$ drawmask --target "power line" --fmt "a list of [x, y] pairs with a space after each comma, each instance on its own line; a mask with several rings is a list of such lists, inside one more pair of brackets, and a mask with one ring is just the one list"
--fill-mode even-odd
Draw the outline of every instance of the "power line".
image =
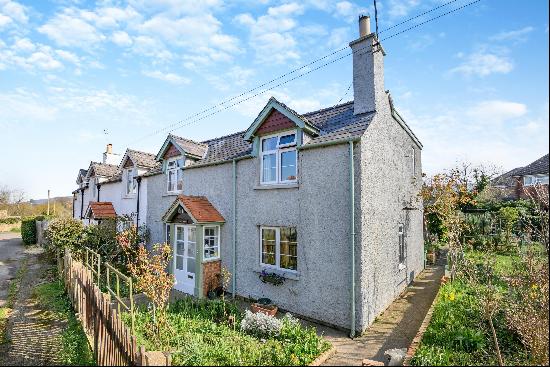
[[[140, 138], [134, 141], [139, 141], [164, 131], [173, 131], [200, 121], [247, 101], [269, 91], [293, 81], [345, 58], [352, 55], [354, 53], [365, 49], [365, 48], [356, 50], [334, 59], [306, 72], [256, 93], [248, 97], [233, 103], [221, 109], [215, 111], [196, 119], [192, 119], [204, 114], [261, 88], [270, 84], [275, 81], [282, 79], [297, 72], [339, 53], [348, 48], [348, 45], [343, 48], [336, 50], [331, 53], [273, 79], [238, 95], [199, 112], [189, 116], [177, 122], [155, 131]], [[425, 21], [391, 35], [379, 41], [387, 40], [445, 16], [472, 5], [482, 0], [476, 0], [457, 8], [429, 19]], [[418, 16], [413, 17], [410, 20], [417, 18], [430, 12], [456, 1], [456, 0], [437, 7]], [[404, 20], [401, 24], [408, 22]]]
[[436, 7], [428, 11], [426, 11], [420, 14], [401, 22], [383, 30], [378, 33], [382, 33], [399, 26], [407, 23], [413, 20], [423, 16], [443, 7], [444, 7], [457, 1], [459, 0], [453, 0], [446, 3]]

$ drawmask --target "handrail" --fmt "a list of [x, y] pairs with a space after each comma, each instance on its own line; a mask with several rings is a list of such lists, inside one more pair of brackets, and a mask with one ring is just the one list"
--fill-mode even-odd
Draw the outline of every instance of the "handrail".
[[[104, 265], [106, 269], [106, 286], [108, 293], [114, 297], [117, 302], [117, 309], [120, 315], [121, 311], [121, 304], [124, 309], [130, 313], [131, 317], [131, 330], [134, 334], [134, 324], [135, 318], [134, 311], [133, 288], [133, 281], [131, 277], [125, 275], [121, 272], [105, 261]], [[128, 306], [120, 296], [120, 278], [128, 285], [129, 293], [129, 304]], [[111, 284], [111, 273], [114, 273], [116, 281], [116, 286], [114, 290], [112, 289]]]
[[[96, 252], [85, 246], [84, 247], [85, 255], [84, 264], [87, 268], [91, 270], [92, 274], [97, 276], [97, 285], [100, 286], [101, 266], [101, 256]], [[93, 275], [92, 278], [93, 280]]]

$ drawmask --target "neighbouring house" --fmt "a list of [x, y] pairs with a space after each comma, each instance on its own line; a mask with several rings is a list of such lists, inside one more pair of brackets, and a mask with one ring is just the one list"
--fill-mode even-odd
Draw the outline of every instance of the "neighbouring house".
[[545, 185], [549, 185], [549, 154], [547, 154], [524, 167], [517, 167], [499, 176], [492, 181], [493, 187], [501, 189], [505, 197], [515, 200], [529, 198], [528, 191], [537, 184]]
[[[360, 38], [350, 43], [353, 54], [354, 101], [306, 113], [298, 113], [274, 98], [270, 99], [245, 131], [201, 142], [170, 134], [165, 140], [155, 157], [147, 156], [147, 164], [140, 167], [137, 159], [123, 158], [113, 179], [102, 182], [101, 201], [111, 202], [119, 215], [115, 198], [103, 196], [104, 187], [111, 180], [123, 182], [117, 194], [119, 198], [135, 191], [140, 181], [145, 190], [137, 192], [146, 203], [144, 214], [140, 214], [150, 231], [150, 244], [166, 242], [173, 246], [173, 260], [169, 269], [176, 277], [176, 290], [200, 297], [216, 286], [221, 267], [226, 267], [232, 274], [229, 291], [235, 295], [253, 299], [269, 298], [281, 308], [296, 314], [356, 332], [364, 331], [423, 269], [424, 261], [422, 220], [423, 208], [419, 195], [422, 183], [421, 151], [423, 146], [395, 109], [389, 93], [384, 87], [384, 49], [370, 29], [369, 17], [360, 17]], [[286, 281], [277, 286], [261, 281], [261, 271], [281, 275]], [[90, 215], [96, 213], [95, 204], [90, 204]]]

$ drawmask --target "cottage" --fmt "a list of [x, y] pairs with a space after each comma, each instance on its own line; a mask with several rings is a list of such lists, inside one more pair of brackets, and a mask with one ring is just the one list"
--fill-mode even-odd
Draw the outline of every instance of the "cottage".
[[[143, 217], [150, 232], [150, 243], [168, 242], [173, 246], [174, 257], [169, 270], [176, 276], [176, 290], [201, 297], [215, 284], [216, 275], [224, 265], [232, 274], [229, 292], [235, 295], [255, 299], [268, 297], [281, 308], [297, 314], [350, 330], [352, 334], [363, 331], [401, 292], [423, 269], [422, 205], [418, 195], [421, 188], [421, 155], [422, 145], [395, 109], [390, 94], [385, 90], [383, 61], [385, 52], [376, 36], [370, 32], [369, 17], [361, 17], [360, 22], [360, 37], [352, 43], [354, 101], [311, 112], [299, 113], [272, 97], [245, 131], [201, 142], [169, 134], [148, 169], [126, 172], [125, 157], [118, 169], [126, 194], [136, 191], [133, 181], [147, 183], [139, 197], [147, 202]], [[285, 281], [279, 285], [266, 284], [259, 279], [262, 272], [280, 275]], [[138, 162], [130, 158], [134, 168]]]
[[493, 179], [492, 183], [493, 187], [501, 190], [506, 197], [516, 200], [521, 199], [528, 199], [529, 197], [528, 193], [534, 186], [538, 184], [547, 186], [549, 183], [549, 156], [547, 153], [546, 155], [532, 162], [524, 167], [517, 167]]

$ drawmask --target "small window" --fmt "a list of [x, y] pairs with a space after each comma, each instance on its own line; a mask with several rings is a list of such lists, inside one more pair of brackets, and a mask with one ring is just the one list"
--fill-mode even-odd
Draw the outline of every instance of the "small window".
[[261, 152], [260, 156], [261, 164], [261, 184], [267, 184], [290, 183], [297, 181], [297, 162], [296, 137], [296, 133], [285, 133], [280, 135], [262, 138], [261, 143]]
[[220, 257], [219, 249], [220, 251], [219, 242], [219, 226], [204, 226], [204, 259], [216, 259]]
[[297, 244], [297, 232], [295, 227], [262, 227], [260, 231], [261, 233], [260, 253], [261, 251], [260, 261], [261, 265], [278, 269], [296, 271], [298, 267]]
[[399, 224], [398, 229], [398, 234], [399, 254], [399, 262], [400, 264], [404, 264], [405, 260], [405, 243], [404, 230], [404, 226], [403, 224]]
[[135, 174], [135, 170], [133, 169], [130, 169], [126, 170], [126, 194], [129, 195], [136, 194], [137, 190], [137, 183], [135, 179], [136, 175]]
[[172, 159], [167, 162], [167, 168], [166, 172], [167, 178], [167, 192], [178, 192], [183, 190], [183, 172], [184, 162], [182, 158]]

